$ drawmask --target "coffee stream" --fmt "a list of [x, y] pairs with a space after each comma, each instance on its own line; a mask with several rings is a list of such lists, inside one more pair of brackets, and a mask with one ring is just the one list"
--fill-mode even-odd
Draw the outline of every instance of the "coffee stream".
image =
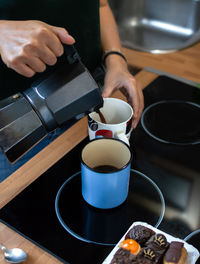
[[119, 170], [117, 167], [110, 165], [99, 165], [101, 166], [97, 166], [92, 169], [94, 170], [101, 173], [110, 173], [115, 172]]
[[95, 112], [99, 114], [101, 122], [106, 124], [106, 121], [103, 115], [99, 109]]

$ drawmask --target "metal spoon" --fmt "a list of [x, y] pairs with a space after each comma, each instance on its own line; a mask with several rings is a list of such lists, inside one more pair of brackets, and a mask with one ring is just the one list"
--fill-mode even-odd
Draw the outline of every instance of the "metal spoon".
[[5, 259], [5, 260], [10, 263], [20, 263], [26, 260], [27, 256], [27, 254], [21, 249], [20, 248], [6, 249], [6, 247], [1, 244], [0, 245], [0, 250], [1, 248], [4, 253]]

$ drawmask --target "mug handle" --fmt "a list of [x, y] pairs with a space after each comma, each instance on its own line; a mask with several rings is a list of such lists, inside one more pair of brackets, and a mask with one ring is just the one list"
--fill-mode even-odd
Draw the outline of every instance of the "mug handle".
[[115, 135], [117, 139], [121, 140], [126, 143], [126, 144], [130, 146], [130, 145], [129, 141], [127, 137], [124, 133], [125, 132], [120, 131], [118, 132], [116, 132]]

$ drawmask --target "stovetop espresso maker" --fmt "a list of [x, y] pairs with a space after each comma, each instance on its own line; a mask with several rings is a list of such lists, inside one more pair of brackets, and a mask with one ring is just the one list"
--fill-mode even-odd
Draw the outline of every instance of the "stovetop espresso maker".
[[74, 47], [65, 45], [64, 58], [61, 62], [57, 63], [50, 71], [42, 73], [39, 79], [34, 82], [29, 88], [22, 93], [18, 93], [0, 101], [0, 146], [8, 159], [12, 163], [15, 161], [37, 143], [50, 132], [63, 125], [72, 118], [82, 113], [87, 114], [102, 107], [103, 101], [99, 86], [82, 62], [79, 55]]

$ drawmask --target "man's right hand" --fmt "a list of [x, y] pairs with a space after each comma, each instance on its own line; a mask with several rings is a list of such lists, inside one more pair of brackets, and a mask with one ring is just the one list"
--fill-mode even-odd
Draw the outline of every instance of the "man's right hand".
[[40, 21], [33, 20], [23, 21], [14, 21], [0, 20], [0, 54], [4, 63], [10, 68], [11, 68], [20, 74], [27, 77], [31, 77], [37, 72], [42, 72], [46, 69], [46, 65], [53, 65], [57, 62], [57, 58], [63, 54], [64, 50], [62, 43], [70, 45], [75, 42], [74, 38], [70, 36], [66, 29], [49, 25]]

